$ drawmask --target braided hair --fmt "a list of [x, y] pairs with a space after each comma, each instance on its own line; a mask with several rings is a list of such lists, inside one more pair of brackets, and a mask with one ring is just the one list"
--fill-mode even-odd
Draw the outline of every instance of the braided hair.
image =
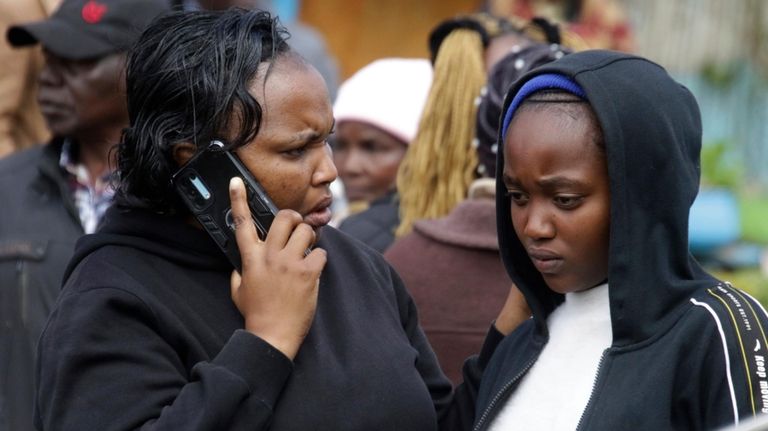
[[420, 121], [417, 134], [400, 166], [397, 178], [397, 186], [399, 191], [401, 224], [396, 231], [397, 237], [409, 233], [415, 220], [425, 218], [438, 218], [446, 214], [465, 197], [469, 186], [474, 179], [478, 158], [472, 143], [475, 132], [476, 102], [486, 81], [484, 51], [492, 38], [514, 29], [507, 21], [485, 14], [480, 14], [444, 21], [430, 33], [429, 44], [434, 70], [432, 86]]
[[[446, 215], [467, 196], [470, 186], [476, 178], [485, 176], [493, 177], [495, 170], [496, 137], [504, 94], [511, 83], [524, 73], [540, 65], [554, 60], [570, 51], [560, 46], [561, 36], [558, 27], [540, 19], [518, 26], [509, 21], [484, 14], [442, 22], [430, 35], [430, 49], [434, 66], [433, 84], [414, 140], [400, 166], [397, 179], [397, 186], [399, 194], [401, 223], [396, 232], [397, 237], [409, 233], [415, 220], [439, 218]], [[521, 42], [485, 75], [484, 52], [493, 38], [515, 34]]]

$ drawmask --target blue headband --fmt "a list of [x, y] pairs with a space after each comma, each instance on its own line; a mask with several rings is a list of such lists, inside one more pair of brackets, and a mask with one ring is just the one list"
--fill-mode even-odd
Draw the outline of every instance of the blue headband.
[[506, 135], [511, 120], [516, 110], [525, 98], [538, 91], [546, 89], [558, 89], [566, 91], [586, 100], [586, 94], [578, 84], [570, 78], [563, 75], [549, 73], [551, 74], [543, 74], [535, 76], [524, 84], [517, 93], [504, 115], [502, 126], [502, 133], [501, 137], [502, 141]]

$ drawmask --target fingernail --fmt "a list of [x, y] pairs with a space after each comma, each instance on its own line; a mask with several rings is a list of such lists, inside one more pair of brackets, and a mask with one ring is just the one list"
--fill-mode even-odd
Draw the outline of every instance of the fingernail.
[[234, 190], [239, 187], [239, 182], [240, 184], [242, 180], [238, 177], [233, 177], [230, 179], [229, 188], [230, 190]]

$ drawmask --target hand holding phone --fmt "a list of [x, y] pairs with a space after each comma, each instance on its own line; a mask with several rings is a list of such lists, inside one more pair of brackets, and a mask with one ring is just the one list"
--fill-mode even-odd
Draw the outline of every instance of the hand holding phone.
[[309, 329], [316, 310], [320, 275], [327, 261], [326, 252], [319, 248], [306, 252], [315, 239], [315, 231], [303, 221], [300, 214], [289, 209], [277, 212], [265, 241], [260, 240], [256, 226], [252, 223], [244, 184], [240, 178], [232, 178], [229, 190], [237, 243], [242, 259], [242, 272], [233, 271], [231, 282], [232, 299], [245, 320], [245, 329], [257, 335], [285, 354], [290, 359], [294, 358]]
[[251, 217], [258, 231], [259, 237], [264, 239], [278, 210], [261, 186], [235, 154], [224, 149], [224, 145], [219, 141], [213, 141], [209, 146], [186, 163], [172, 178], [172, 184], [190, 211], [237, 269], [241, 268], [241, 259], [235, 238], [229, 194], [229, 182], [232, 177], [239, 177], [244, 181], [248, 206], [250, 210]]

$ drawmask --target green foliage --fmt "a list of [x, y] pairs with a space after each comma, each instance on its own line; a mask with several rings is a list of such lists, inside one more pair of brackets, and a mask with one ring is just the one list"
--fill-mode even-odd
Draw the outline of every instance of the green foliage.
[[700, 68], [700, 74], [704, 81], [708, 83], [712, 87], [723, 90], [727, 90], [734, 85], [738, 78], [740, 66], [738, 63], [733, 62], [724, 64], [712, 62], [707, 62]]
[[741, 224], [742, 238], [747, 241], [762, 244], [768, 244], [768, 197], [764, 196], [741, 193], [739, 197], [739, 208], [741, 219]]
[[704, 145], [701, 152], [701, 163], [702, 185], [712, 187], [724, 187], [735, 191], [741, 183], [741, 177], [743, 170], [742, 166], [732, 153], [729, 141], [722, 139], [721, 140], [713, 141]]
[[712, 271], [712, 274], [719, 279], [728, 281], [734, 286], [747, 292], [758, 300], [763, 306], [768, 306], [768, 278], [761, 272], [759, 268], [751, 268], [734, 271]]

